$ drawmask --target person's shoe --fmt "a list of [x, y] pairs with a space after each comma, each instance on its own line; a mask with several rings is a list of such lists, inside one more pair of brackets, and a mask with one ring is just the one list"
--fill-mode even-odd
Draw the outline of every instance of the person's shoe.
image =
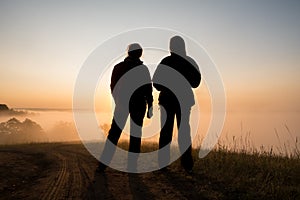
[[184, 168], [185, 172], [189, 175], [192, 175], [193, 173], [193, 169], [191, 168]]
[[194, 174], [193, 173], [193, 170], [191, 169], [185, 171], [190, 175]]
[[96, 170], [97, 173], [103, 173], [107, 167], [107, 166], [100, 162]]
[[184, 169], [186, 172], [187, 173], [190, 175], [193, 173], [193, 169], [194, 163], [192, 158], [190, 157], [191, 158], [184, 157], [186, 158], [181, 158], [181, 165]]

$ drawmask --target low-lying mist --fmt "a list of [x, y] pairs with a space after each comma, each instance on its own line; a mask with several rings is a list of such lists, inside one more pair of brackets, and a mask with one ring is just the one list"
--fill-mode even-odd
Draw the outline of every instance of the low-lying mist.
[[73, 141], [79, 140], [79, 138], [74, 124], [70, 122], [65, 122], [61, 121], [56, 123], [52, 128], [48, 130], [44, 130], [38, 123], [32, 120], [27, 118], [23, 121], [21, 121], [14, 117], [4, 122], [0, 123], [0, 144], [11, 144], [24, 143], [47, 142]]
[[[278, 153], [290, 154], [295, 151], [299, 151], [300, 147], [299, 139], [300, 137], [299, 132], [300, 128], [299, 121], [300, 112], [273, 112], [269, 113], [259, 112], [261, 113], [248, 112], [236, 113], [228, 112], [221, 136], [218, 141], [218, 145], [224, 146], [230, 149], [252, 151], [254, 150], [263, 151], [269, 150]], [[72, 110], [64, 109], [11, 109], [3, 104], [0, 107], [0, 144], [30, 143], [43, 142], [57, 142], [78, 141], [81, 139], [85, 141], [98, 140], [102, 138], [99, 131], [99, 138], [97, 134], [77, 132], [75, 125], [74, 118]], [[160, 127], [160, 122], [155, 122], [155, 117], [159, 119], [158, 111], [156, 111], [153, 118], [149, 120], [145, 118], [145, 122], [143, 128], [143, 138], [142, 142], [149, 142], [158, 143]], [[210, 121], [210, 116], [205, 113], [200, 113], [200, 121], [193, 143], [193, 148], [199, 148], [207, 132]], [[96, 112], [98, 125], [106, 137], [109, 130], [112, 118], [112, 113], [100, 112]], [[128, 140], [130, 131], [129, 123], [127, 123], [122, 134], [120, 139]], [[177, 144], [177, 132], [175, 126], [172, 144]]]

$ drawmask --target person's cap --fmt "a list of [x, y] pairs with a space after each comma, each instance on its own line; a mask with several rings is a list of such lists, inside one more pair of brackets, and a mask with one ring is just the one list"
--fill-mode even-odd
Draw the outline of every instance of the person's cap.
[[130, 44], [128, 47], [128, 55], [130, 56], [137, 57], [139, 58], [142, 54], [142, 47], [137, 43], [132, 43], [134, 44]]

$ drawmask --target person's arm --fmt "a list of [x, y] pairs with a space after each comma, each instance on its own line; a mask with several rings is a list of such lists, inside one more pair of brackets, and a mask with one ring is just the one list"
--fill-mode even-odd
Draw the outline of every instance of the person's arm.
[[152, 91], [153, 93], [151, 78], [148, 68], [147, 71], [147, 75], [146, 75], [148, 80], [147, 82], [149, 83], [144, 86], [145, 88], [145, 96], [147, 104], [148, 109], [147, 114], [147, 118], [151, 118], [153, 115], [153, 98]]
[[111, 93], [113, 93], [113, 91], [118, 80], [117, 79], [117, 74], [118, 72], [117, 67], [116, 65], [113, 69], [111, 77], [111, 84], [110, 85]]
[[187, 60], [189, 62], [190, 66], [189, 65], [189, 70], [185, 71], [188, 73], [187, 78], [192, 88], [197, 88], [199, 85], [201, 81], [201, 74], [199, 68], [197, 64], [192, 58], [188, 57]]
[[153, 85], [156, 90], [161, 91], [163, 88], [163, 86], [157, 83], [161, 82], [161, 68], [163, 67], [162, 65], [162, 61], [157, 67], [154, 73], [152, 81], [153, 81]]
[[116, 100], [119, 95], [119, 89], [121, 88], [117, 87], [119, 88], [114, 87], [118, 84], [117, 83], [122, 75], [122, 71], [121, 73], [122, 68], [121, 64], [117, 64], [114, 68], [112, 72], [110, 88], [111, 88], [111, 92], [113, 96], [114, 100]]
[[153, 103], [152, 88], [152, 84], [148, 84], [147, 87], [148, 93], [146, 97], [147, 105], [148, 109], [147, 114], [147, 118], [151, 118], [153, 115]]

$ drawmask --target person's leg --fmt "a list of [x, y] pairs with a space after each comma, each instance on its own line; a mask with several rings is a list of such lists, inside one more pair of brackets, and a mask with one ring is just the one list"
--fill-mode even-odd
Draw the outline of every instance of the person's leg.
[[139, 153], [140, 151], [141, 138], [142, 134], [143, 119], [145, 115], [145, 113], [144, 111], [140, 111], [142, 112], [130, 113], [130, 140], [129, 151], [132, 152]]
[[100, 170], [104, 170], [106, 167], [106, 163], [107, 165], [110, 163], [114, 153], [116, 149], [116, 147], [122, 131], [124, 127], [128, 116], [128, 112], [124, 111], [121, 106], [116, 105], [114, 113], [114, 118], [113, 118], [111, 127], [109, 131], [107, 139], [105, 143], [104, 149], [101, 155], [100, 160], [101, 161], [99, 165]]
[[141, 143], [142, 129], [144, 116], [145, 116], [146, 109], [145, 107], [141, 107], [138, 111], [131, 111], [130, 116], [130, 139], [129, 144], [128, 163], [128, 170], [132, 171], [130, 172], [135, 172], [137, 167], [137, 161], [139, 152], [140, 154]]
[[[173, 130], [175, 113], [174, 109], [171, 107], [160, 105], [161, 107], [161, 130], [159, 140], [159, 150], [158, 155], [159, 167], [162, 168], [170, 163], [170, 146], [172, 139]], [[165, 109], [165, 112], [162, 110]]]
[[181, 164], [185, 170], [189, 172], [192, 170], [194, 162], [193, 161], [192, 155], [191, 140], [190, 126], [189, 122], [190, 116], [190, 108], [185, 108], [181, 110], [180, 111], [180, 107], [176, 112], [177, 125], [178, 129], [178, 138], [179, 148], [182, 155], [181, 158]]

